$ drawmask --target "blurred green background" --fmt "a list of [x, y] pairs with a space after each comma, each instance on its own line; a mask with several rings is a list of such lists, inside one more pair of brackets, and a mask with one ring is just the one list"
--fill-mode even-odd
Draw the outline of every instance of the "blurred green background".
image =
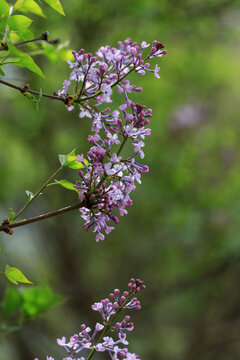
[[[36, 285], [46, 283], [57, 293], [67, 297], [67, 301], [27, 324], [20, 330], [2, 338], [0, 345], [0, 360], [32, 360], [35, 356], [44, 359], [47, 354], [60, 359], [65, 355], [56, 344], [56, 338], [79, 332], [81, 323], [92, 325], [100, 319], [89, 309], [92, 303], [103, 298], [115, 287], [124, 289], [130, 277], [141, 277], [149, 288], [140, 296], [143, 306], [142, 312], [134, 313], [135, 331], [129, 335], [131, 350], [146, 360], [238, 359], [240, 355], [240, 160], [240, 97], [240, 47], [240, 1], [236, 0], [94, 0], [62, 0], [66, 15], [62, 17], [50, 8], [43, 7], [48, 19], [32, 17], [36, 35], [48, 30], [52, 37], [59, 37], [63, 43], [69, 40], [69, 47], [77, 50], [83, 48], [94, 53], [100, 46], [108, 44], [112, 46], [128, 37], [140, 42], [158, 40], [164, 43], [169, 55], [157, 60], [161, 68], [159, 81], [149, 74], [145, 77], [137, 76], [130, 81], [143, 88], [143, 93], [139, 95], [139, 102], [153, 108], [152, 136], [146, 140], [146, 160], [151, 172], [145, 175], [133, 195], [134, 205], [104, 242], [96, 244], [93, 233], [86, 233], [78, 211], [14, 230], [14, 236], [0, 234], [1, 268], [8, 264], [20, 268]], [[0, 86], [0, 159], [1, 169], [0, 184], [0, 218], [8, 214], [8, 208], [20, 209], [25, 200], [24, 190], [35, 191], [58, 165], [57, 154], [70, 152], [75, 146], [80, 154], [88, 150], [87, 136], [90, 130], [89, 119], [79, 119], [77, 109], [69, 114], [61, 103], [43, 100], [37, 112], [35, 105], [14, 90]], [[54, 64], [40, 56], [35, 61], [41, 65], [47, 81], [25, 71], [9, 67], [7, 74], [8, 80], [20, 85], [30, 82], [32, 88], [50, 92], [60, 89], [64, 79], [68, 78], [69, 70], [67, 64], [62, 62]], [[76, 202], [76, 195], [53, 186], [24, 214], [26, 218]], [[0, 277], [0, 298], [6, 290], [7, 281]], [[68, 171], [64, 175], [74, 181], [79, 177], [74, 171]]]

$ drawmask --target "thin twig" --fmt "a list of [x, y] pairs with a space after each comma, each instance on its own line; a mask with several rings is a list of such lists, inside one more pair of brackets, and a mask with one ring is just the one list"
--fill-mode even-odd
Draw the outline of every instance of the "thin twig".
[[0, 51], [8, 51], [9, 49], [7, 43], [3, 43], [3, 41], [1, 44]]
[[39, 189], [31, 198], [29, 201], [27, 201], [25, 205], [20, 209], [18, 213], [16, 213], [12, 220], [15, 221], [30, 204], [34, 201], [52, 180], [63, 168], [65, 166], [62, 166], [58, 168], [45, 182]]
[[5, 233], [7, 229], [9, 229], [22, 226], [29, 224], [46, 219], [52, 217], [68, 212], [78, 209], [82, 207], [86, 207], [87, 205], [85, 201], [83, 201], [74, 205], [68, 206], [64, 208], [58, 209], [58, 210], [47, 213], [21, 221], [15, 223], [7, 224], [0, 226], [0, 231], [5, 231]]
[[29, 43], [43, 40], [44, 41], [48, 42], [48, 38], [49, 34], [48, 32], [44, 32], [41, 36], [30, 40], [24, 41], [14, 44], [17, 47], [22, 46]]
[[[35, 95], [40, 95], [40, 92], [26, 88], [27, 87], [20, 87], [16, 85], [12, 84], [1, 79], [0, 78], [0, 83], [1, 83], [7, 86], [20, 91], [22, 94], [27, 93], [29, 93]], [[53, 95], [42, 93], [41, 95], [44, 97], [51, 99], [58, 100], [64, 102], [66, 101], [65, 97], [57, 96], [58, 95]]]
[[[71, 95], [67, 94], [65, 97], [61, 96], [53, 95], [42, 93], [41, 96], [47, 98], [64, 102], [65, 105], [69, 105], [70, 102], [81, 104], [81, 103], [96, 97], [102, 94], [101, 90], [99, 92], [91, 96], [80, 99], [74, 99]], [[40, 92], [33, 90], [29, 89], [26, 87], [20, 87], [16, 85], [12, 84], [1, 79], [0, 78], [0, 83], [12, 88], [18, 90], [23, 94], [25, 93], [29, 93], [35, 95], [40, 95]], [[136, 67], [134, 66], [128, 73], [121, 77], [122, 78], [118, 80], [110, 87], [114, 87], [128, 75], [133, 71], [134, 71]]]

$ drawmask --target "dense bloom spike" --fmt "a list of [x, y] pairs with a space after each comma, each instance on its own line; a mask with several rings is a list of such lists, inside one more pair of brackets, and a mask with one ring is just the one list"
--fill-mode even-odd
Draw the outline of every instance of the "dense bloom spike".
[[[141, 92], [142, 90], [125, 78], [132, 72], [143, 75], [147, 72], [151, 72], [159, 79], [159, 68], [157, 64], [154, 69], [150, 69], [149, 60], [155, 57], [160, 57], [167, 53], [160, 41], [154, 41], [147, 56], [143, 56], [144, 52], [150, 45], [143, 41], [140, 45], [129, 38], [123, 42], [119, 41], [117, 49], [109, 46], [101, 47], [94, 55], [87, 53], [82, 49], [78, 52], [73, 51], [75, 62], [68, 62], [71, 70], [70, 79], [63, 82], [63, 89], [57, 93], [61, 96], [66, 96], [66, 107], [71, 111], [76, 103], [80, 105], [80, 118], [87, 117], [92, 119], [92, 134], [88, 138], [91, 147], [87, 155], [89, 166], [83, 163], [83, 155], [78, 156], [78, 160], [84, 164], [85, 168], [79, 172], [80, 179], [76, 185], [80, 200], [86, 202], [86, 206], [80, 209], [81, 215], [85, 222], [86, 232], [91, 228], [96, 234], [96, 241], [104, 240], [105, 234], [109, 234], [115, 227], [107, 225], [110, 220], [118, 224], [117, 214], [112, 214], [116, 208], [120, 216], [127, 214], [126, 207], [132, 205], [130, 194], [135, 188], [135, 183], [141, 183], [141, 177], [142, 173], [148, 172], [148, 167], [137, 162], [137, 157], [144, 158], [144, 138], [152, 133], [148, 127], [152, 114], [152, 110], [143, 105], [134, 102], [129, 98], [132, 92]], [[123, 103], [116, 109], [112, 110], [108, 107], [103, 109], [101, 104], [112, 103], [112, 96], [115, 89], [123, 98]], [[131, 153], [123, 158], [122, 151], [124, 146], [127, 141], [132, 142]], [[74, 95], [67, 94], [68, 89], [74, 81]]]
[[[135, 296], [136, 293], [146, 288], [142, 280], [132, 278], [128, 286], [128, 290], [121, 294], [119, 289], [115, 289], [109, 296], [109, 297], [93, 304], [91, 308], [99, 313], [102, 319], [102, 324], [97, 322], [95, 326], [94, 330], [84, 324], [80, 326], [81, 330], [80, 333], [72, 335], [68, 342], [65, 336], [57, 340], [58, 345], [64, 348], [67, 353], [67, 357], [62, 360], [85, 360], [85, 357], [78, 357], [78, 354], [83, 351], [98, 352], [107, 352], [112, 360], [133, 360], [140, 359], [139, 356], [134, 353], [129, 352], [127, 347], [128, 343], [127, 339], [127, 332], [133, 330], [134, 326], [132, 322], [130, 322], [130, 316], [126, 315], [121, 322], [115, 322], [115, 319], [122, 310], [141, 310], [140, 301]], [[115, 338], [107, 336], [108, 329], [112, 333], [117, 331], [117, 337]], [[55, 360], [51, 357], [47, 357], [46, 360]], [[39, 360], [35, 358], [34, 360]]]

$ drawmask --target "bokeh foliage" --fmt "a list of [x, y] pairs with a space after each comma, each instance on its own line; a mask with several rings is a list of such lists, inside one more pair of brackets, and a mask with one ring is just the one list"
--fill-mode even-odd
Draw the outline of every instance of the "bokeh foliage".
[[[134, 0], [114, 0], [88, 1], [62, 0], [66, 17], [60, 16], [49, 8], [43, 8], [48, 19], [32, 16], [34, 33], [48, 31], [52, 37], [59, 37], [63, 45], [69, 40], [69, 47], [77, 50], [82, 47], [93, 52], [101, 45], [115, 43], [129, 36], [137, 41], [158, 39], [166, 45], [169, 54], [159, 62], [161, 67], [161, 80], [148, 76], [134, 79], [143, 89], [144, 103], [153, 108], [152, 135], [146, 145], [146, 161], [152, 171], [143, 177], [143, 184], [135, 190], [133, 206], [114, 231], [103, 243], [95, 244], [93, 235], [84, 231], [78, 212], [14, 231], [14, 236], [1, 235], [1, 263], [12, 263], [22, 269], [37, 284], [48, 282], [56, 293], [68, 296], [68, 301], [43, 315], [34, 322], [26, 323], [21, 330], [2, 339], [0, 359], [24, 360], [58, 353], [55, 338], [77, 332], [80, 323], [91, 321], [90, 305], [116, 287], [123, 287], [131, 276], [143, 278], [148, 287], [142, 298], [144, 309], [134, 317], [136, 328], [131, 348], [144, 359], [219, 359], [238, 358], [240, 354], [239, 329], [240, 313], [239, 268], [240, 252], [240, 191], [239, 100], [240, 74], [239, 69], [240, 5], [238, 0], [184, 0], [180, 1]], [[69, 153], [75, 146], [80, 154], [89, 148], [86, 140], [90, 127], [88, 119], [78, 119], [78, 111], [69, 114], [62, 104], [44, 100], [37, 112], [35, 105], [13, 90], [1, 86], [0, 151], [1, 172], [0, 183], [1, 214], [3, 219], [10, 206], [17, 210], [24, 203], [24, 189], [35, 190], [58, 165], [57, 153]], [[9, 67], [6, 73], [10, 80], [24, 86], [28, 81], [33, 89], [49, 92], [61, 88], [62, 81], [68, 77], [68, 66], [62, 61], [53, 63], [40, 56], [34, 59], [42, 68], [47, 80], [43, 80], [31, 73]], [[26, 213], [26, 217], [70, 204], [75, 200], [75, 194], [54, 186], [48, 197], [43, 197]], [[77, 179], [77, 173], [66, 169], [66, 175], [73, 181]], [[0, 278], [1, 294], [6, 291], [6, 281]]]

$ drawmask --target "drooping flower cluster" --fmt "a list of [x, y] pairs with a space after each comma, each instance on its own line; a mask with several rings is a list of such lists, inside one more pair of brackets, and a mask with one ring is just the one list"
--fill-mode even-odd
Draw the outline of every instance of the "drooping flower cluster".
[[[85, 53], [84, 48], [77, 52], [73, 51], [75, 62], [68, 61], [71, 70], [70, 79], [64, 81], [62, 90], [57, 93], [60, 95], [67, 95], [68, 89], [73, 81], [76, 82], [73, 99], [76, 102], [83, 102], [94, 98], [98, 104], [111, 102], [112, 88], [116, 86], [119, 93], [123, 92], [142, 91], [134, 85], [130, 85], [129, 81], [125, 79], [132, 71], [144, 76], [146, 71], [151, 72], [159, 79], [158, 73], [160, 69], [156, 64], [155, 69], [151, 69], [148, 60], [156, 57], [160, 57], [167, 53], [162, 43], [158, 41], [153, 41], [151, 49], [147, 56], [143, 57], [144, 50], [150, 46], [143, 40], [140, 46], [137, 42], [134, 42], [129, 38], [123, 42], [119, 41], [117, 48], [108, 46], [102, 47], [97, 51], [95, 57], [90, 53]], [[72, 110], [74, 106], [66, 102], [68, 110]]]
[[[144, 50], [150, 46], [143, 40], [140, 46], [129, 38], [124, 41], [118, 43], [118, 48], [102, 47], [97, 51], [95, 56], [89, 53], [85, 54], [83, 48], [78, 52], [74, 52], [75, 62], [69, 62], [71, 70], [70, 79], [64, 81], [62, 90], [57, 93], [65, 98], [65, 102], [68, 110], [72, 110], [75, 104], [80, 104], [80, 118], [87, 117], [92, 119], [92, 133], [88, 138], [91, 147], [87, 155], [88, 162], [85, 161], [83, 155], [78, 155], [78, 161], [84, 165], [84, 170], [79, 172], [80, 179], [76, 185], [80, 200], [85, 202], [86, 206], [80, 208], [81, 215], [85, 222], [85, 228], [87, 232], [91, 227], [96, 234], [96, 242], [105, 238], [103, 231], [107, 234], [115, 227], [107, 225], [110, 219], [116, 223], [120, 222], [113, 210], [117, 207], [120, 217], [127, 213], [126, 206], [132, 205], [130, 194], [135, 188], [135, 182], [141, 183], [141, 174], [148, 171], [148, 167], [139, 163], [137, 157], [144, 158], [144, 138], [152, 133], [147, 126], [152, 115], [152, 110], [132, 101], [128, 96], [132, 91], [139, 92], [143, 90], [131, 84], [126, 78], [132, 71], [143, 76], [146, 72], [152, 72], [158, 78], [159, 68], [157, 64], [155, 69], [151, 69], [148, 60], [166, 54], [162, 43], [155, 40], [147, 56], [143, 57]], [[124, 101], [119, 107], [112, 110], [108, 107], [102, 110], [102, 103], [112, 103], [113, 88], [116, 88], [118, 93], [124, 95]], [[122, 150], [128, 139], [132, 144], [132, 150], [129, 155], [123, 157]], [[73, 95], [68, 94], [68, 89], [72, 82], [75, 83]]]
[[[67, 357], [62, 360], [85, 360], [91, 359], [95, 352], [107, 352], [112, 360], [140, 360], [139, 356], [129, 351], [127, 347], [128, 344], [126, 332], [134, 330], [134, 326], [132, 322], [130, 322], [130, 316], [126, 315], [120, 323], [115, 321], [119, 313], [124, 310], [140, 310], [141, 308], [140, 302], [135, 295], [141, 290], [146, 288], [142, 280], [132, 278], [128, 285], [128, 290], [121, 294], [119, 289], [115, 289], [114, 292], [109, 295], [109, 298], [104, 299], [92, 305], [92, 310], [99, 312], [102, 319], [101, 323], [97, 322], [93, 331], [83, 323], [81, 326], [81, 332], [70, 337], [70, 341], [67, 341], [65, 336], [57, 340], [58, 345], [64, 348], [67, 353]], [[117, 337], [115, 340], [113, 337], [107, 336], [108, 331], [117, 332]], [[89, 351], [88, 357], [79, 357], [78, 353]], [[55, 360], [51, 357], [47, 357], [46, 360]]]

